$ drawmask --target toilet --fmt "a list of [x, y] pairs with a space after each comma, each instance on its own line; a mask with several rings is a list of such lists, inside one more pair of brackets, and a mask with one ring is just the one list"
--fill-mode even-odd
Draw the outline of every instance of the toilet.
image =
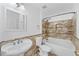
[[39, 55], [42, 56], [48, 56], [48, 54], [51, 50], [51, 48], [46, 45], [41, 45], [39, 48], [40, 51]]

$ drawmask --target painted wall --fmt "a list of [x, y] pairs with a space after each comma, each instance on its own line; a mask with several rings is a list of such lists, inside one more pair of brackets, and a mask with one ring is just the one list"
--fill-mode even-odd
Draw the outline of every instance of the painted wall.
[[27, 9], [28, 13], [28, 17], [27, 20], [28, 18], [27, 23], [27, 28], [28, 26], [27, 30], [28, 28], [28, 33], [32, 34], [35, 35], [33, 34], [37, 34], [41, 33], [40, 26], [40, 8], [35, 6], [29, 5], [25, 7]]
[[47, 8], [42, 8], [42, 18], [43, 18], [55, 15], [68, 12], [73, 11], [74, 11], [74, 4], [65, 3], [67, 4], [62, 3], [58, 3], [54, 4], [50, 3], [51, 4], [46, 4]]
[[77, 13], [76, 16], [77, 21], [76, 24], [77, 22], [76, 26], [77, 24], [76, 29], [77, 36], [79, 39], [79, 3], [78, 3], [74, 5], [74, 8]]
[[69, 12], [73, 12], [73, 11], [77, 12], [76, 17], [76, 22], [77, 20], [76, 25], [77, 25], [76, 30], [76, 34], [79, 39], [79, 15], [78, 17], [79, 13], [79, 4], [74, 3], [76, 4], [71, 4], [65, 3], [67, 4], [62, 4], [58, 3], [60, 4], [47, 4], [47, 8], [43, 9], [42, 10], [42, 19], [48, 17], [59, 14]]
[[[46, 17], [48, 17], [54, 15], [60, 14], [66, 12], [64, 13], [69, 12], [76, 11], [77, 13], [77, 35], [79, 38], [79, 23], [78, 25], [79, 21], [79, 16], [78, 18], [79, 12], [79, 4], [46, 4], [47, 6], [48, 7], [44, 9], [35, 5], [31, 6], [33, 5], [27, 5], [25, 6], [26, 10], [27, 11], [23, 12], [27, 14], [27, 32], [22, 32], [24, 31], [21, 32], [17, 31], [19, 32], [12, 31], [14, 32], [9, 31], [5, 31], [6, 27], [5, 26], [5, 21], [4, 12], [4, 8], [0, 3], [0, 15], [1, 13], [0, 18], [0, 41], [12, 39], [16, 37], [26, 36], [25, 35], [27, 36], [30, 35], [32, 35], [41, 33], [42, 26], [41, 28], [42, 23], [42, 19]], [[8, 7], [15, 8], [11, 6], [10, 6]], [[41, 6], [40, 3], [39, 6]]]
[[[22, 13], [26, 13], [27, 17], [27, 32], [23, 31], [19, 32], [21, 31], [6, 31], [6, 26], [5, 21], [6, 21], [4, 16], [5, 14], [4, 13], [4, 9], [5, 7], [9, 7], [14, 9], [18, 11], [19, 11], [19, 10], [12, 6], [10, 6], [7, 4], [1, 4], [0, 7], [0, 14], [1, 12], [0, 19], [0, 41], [10, 40], [11, 39], [18, 37], [27, 36], [31, 35], [38, 34], [41, 32], [39, 27], [40, 23], [40, 9], [38, 8], [32, 7], [34, 6], [29, 6], [25, 7], [26, 9], [26, 11], [22, 11]], [[21, 10], [20, 9], [20, 11], [21, 11]]]

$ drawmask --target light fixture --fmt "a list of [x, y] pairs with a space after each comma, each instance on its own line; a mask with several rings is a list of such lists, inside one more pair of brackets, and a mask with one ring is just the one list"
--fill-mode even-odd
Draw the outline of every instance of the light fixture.
[[17, 7], [22, 10], [26, 9], [23, 7], [25, 6], [20, 3], [16, 3]]
[[45, 9], [47, 8], [47, 5], [43, 5], [42, 8]]
[[20, 3], [16, 3], [17, 7], [20, 7], [22, 5]]
[[9, 3], [12, 5], [21, 10], [24, 10], [25, 9], [23, 4], [19, 3]]
[[23, 5], [20, 5], [20, 7], [18, 7], [19, 9], [24, 10], [25, 9]]

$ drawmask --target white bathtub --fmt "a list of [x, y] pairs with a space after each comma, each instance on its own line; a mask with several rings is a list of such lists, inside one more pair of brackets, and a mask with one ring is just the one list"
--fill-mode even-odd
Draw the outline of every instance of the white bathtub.
[[8, 43], [2, 46], [1, 49], [1, 55], [4, 56], [15, 56], [24, 55], [24, 53], [28, 51], [31, 47], [32, 45], [32, 41], [29, 39], [22, 39], [18, 41], [19, 40], [17, 40], [10, 43]]
[[75, 56], [75, 50], [76, 50], [74, 45], [73, 44], [70, 40], [59, 39], [53, 38], [48, 38], [48, 42], [44, 43], [52, 49], [51, 52], [52, 53], [54, 53], [59, 56]]

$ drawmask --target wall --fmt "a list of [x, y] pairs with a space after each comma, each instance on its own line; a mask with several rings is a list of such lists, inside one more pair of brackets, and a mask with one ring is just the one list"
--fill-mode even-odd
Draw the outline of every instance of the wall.
[[65, 3], [54, 3], [56, 4], [49, 3], [51, 4], [46, 4], [47, 8], [43, 8], [42, 11], [42, 16], [43, 18], [55, 15], [68, 12], [73, 11], [74, 11], [74, 4], [67, 3], [63, 4]]
[[40, 26], [40, 8], [35, 6], [29, 5], [27, 6], [26, 4], [26, 7], [24, 8], [26, 8], [28, 12], [28, 16], [27, 25], [28, 33], [32, 34], [35, 35], [33, 34], [37, 34], [41, 33]]
[[[42, 8], [37, 6], [37, 4], [35, 5], [25, 5], [26, 11], [25, 12], [27, 15], [27, 32], [18, 32], [20, 31], [16, 32], [5, 31], [6, 27], [5, 29], [5, 20], [4, 13], [4, 9], [3, 5], [6, 5], [4, 4], [0, 4], [0, 15], [1, 13], [0, 18], [0, 41], [12, 39], [16, 37], [26, 36], [36, 34], [42, 33], [41, 32], [42, 26], [41, 28], [42, 23], [42, 19], [46, 17], [48, 17], [54, 15], [60, 14], [66, 12], [64, 13], [68, 12], [77, 11], [77, 35], [79, 38], [79, 23], [78, 25], [79, 21], [79, 16], [78, 18], [79, 12], [79, 4], [67, 4], [69, 3], [65, 4], [53, 4], [49, 3], [51, 4], [46, 4], [47, 6], [48, 7], [44, 9]], [[9, 6], [12, 8], [15, 8], [11, 6]]]
[[79, 39], [79, 3], [76, 3], [74, 6], [75, 11], [77, 12], [76, 15], [77, 22], [75, 23], [77, 23], [76, 26], [77, 24], [76, 29], [77, 36]]
[[43, 9], [42, 10], [42, 19], [48, 17], [59, 14], [69, 12], [74, 12], [72, 11], [76, 12], [76, 27], [77, 25], [76, 30], [76, 34], [79, 39], [79, 15], [78, 17], [79, 13], [79, 4], [77, 3], [71, 4], [73, 3], [69, 4], [71, 3], [62, 4], [58, 3], [60, 4], [47, 4], [47, 8]]
[[5, 16], [4, 12], [4, 8], [7, 7], [7, 6], [16, 10], [19, 11], [19, 10], [12, 6], [10, 6], [7, 4], [1, 4], [0, 7], [0, 11], [2, 15], [0, 15], [0, 25], [1, 23], [0, 28], [0, 41], [3, 41], [12, 39], [18, 37], [26, 36], [38, 34], [40, 33], [40, 27], [39, 29], [40, 19], [40, 9], [38, 8], [32, 7], [34, 6], [29, 6], [25, 7], [26, 9], [27, 10], [23, 12], [26, 13], [27, 17], [27, 32], [23, 31], [19, 32], [21, 31], [6, 31], [6, 27], [5, 22], [6, 21], [4, 16]]

